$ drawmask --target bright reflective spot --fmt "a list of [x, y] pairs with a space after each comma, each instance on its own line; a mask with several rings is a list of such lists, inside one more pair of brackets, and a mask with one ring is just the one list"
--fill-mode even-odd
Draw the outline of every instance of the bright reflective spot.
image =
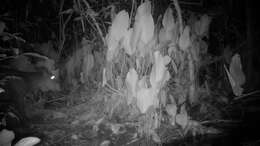
[[54, 78], [55, 80], [55, 76], [53, 74], [50, 78], [53, 80]]

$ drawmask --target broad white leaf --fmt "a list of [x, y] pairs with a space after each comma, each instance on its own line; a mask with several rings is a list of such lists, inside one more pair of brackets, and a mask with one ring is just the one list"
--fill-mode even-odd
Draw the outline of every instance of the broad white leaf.
[[159, 51], [155, 51], [154, 54], [155, 62], [154, 62], [150, 76], [150, 82], [153, 88], [158, 88], [160, 85], [160, 83], [164, 83], [163, 82], [168, 80], [169, 78], [169, 74], [166, 66], [170, 61], [171, 60], [169, 56], [162, 56]]
[[186, 51], [187, 51], [188, 47], [191, 45], [190, 34], [190, 27], [188, 26], [186, 26], [183, 31], [179, 39], [179, 45], [181, 49], [181, 50]]
[[171, 7], [168, 7], [164, 14], [164, 16], [162, 22], [164, 28], [169, 29], [173, 28], [175, 24], [175, 21], [172, 13], [174, 12], [172, 11]]
[[11, 146], [12, 141], [15, 137], [15, 135], [13, 131], [9, 131], [9, 130], [4, 129], [0, 131], [0, 146]]
[[123, 45], [124, 48], [126, 53], [131, 56], [131, 55], [135, 53], [135, 48], [132, 48], [131, 45], [131, 39], [133, 32], [133, 28], [130, 28], [125, 34], [124, 38]]
[[119, 43], [124, 36], [128, 29], [129, 25], [129, 17], [128, 13], [124, 10], [123, 10], [118, 13], [113, 21], [108, 34], [106, 38], [107, 42], [108, 49], [107, 56], [107, 60], [110, 61], [112, 60], [115, 52], [117, 52], [116, 48], [117, 49], [118, 49]]
[[111, 37], [115, 38], [115, 40], [120, 41], [123, 37], [129, 26], [129, 17], [128, 13], [124, 10], [123, 10], [119, 12], [116, 16], [112, 23], [111, 30], [110, 28]]
[[244, 89], [241, 86], [245, 83], [246, 79], [242, 69], [242, 66], [240, 56], [239, 54], [236, 54], [232, 57], [231, 62], [229, 68], [229, 72], [226, 67], [225, 65], [225, 69], [227, 73], [229, 79], [233, 92], [236, 96], [238, 96], [242, 95]]
[[127, 102], [128, 104], [132, 103], [133, 96], [134, 97], [136, 97], [136, 91], [137, 93], [136, 89], [137, 90], [136, 88], [138, 79], [138, 75], [135, 69], [133, 68], [131, 68], [127, 74], [125, 82], [127, 87], [128, 91], [130, 94], [128, 97], [128, 101]]
[[231, 63], [229, 69], [230, 73], [235, 81], [236, 84], [240, 86], [244, 84], [246, 80], [245, 77], [244, 73], [243, 72], [241, 61], [240, 56], [239, 54], [235, 54], [232, 58]]
[[154, 90], [155, 89], [149, 88], [143, 88], [139, 90], [138, 89], [137, 96], [137, 106], [141, 112], [142, 113], [146, 113], [146, 112], [150, 106], [158, 107], [159, 101]]
[[25, 138], [24, 138], [18, 141], [14, 146], [33, 146], [39, 143], [40, 141], [40, 139], [36, 137], [27, 137]]
[[162, 43], [172, 42], [175, 43], [177, 38], [177, 26], [174, 19], [173, 13], [171, 8], [169, 7], [164, 14], [163, 21], [162, 20], [163, 27], [160, 31], [159, 36], [159, 42]]
[[141, 40], [146, 44], [150, 42], [152, 40], [154, 31], [154, 23], [153, 18], [151, 14], [152, 13], [148, 13], [148, 14], [142, 17], [141, 19], [142, 21], [140, 22], [142, 26]]
[[159, 42], [162, 43], [163, 43], [167, 42], [168, 38], [167, 37], [166, 31], [167, 32], [165, 28], [161, 28], [159, 34]]
[[[154, 31], [154, 23], [153, 18], [151, 14], [151, 3], [150, 1], [146, 1], [138, 7], [137, 12], [135, 18], [134, 29], [132, 37], [132, 43], [131, 43], [134, 50], [137, 46], [139, 41], [141, 41], [145, 46], [148, 42], [152, 40]], [[141, 48], [140, 46], [139, 48]]]

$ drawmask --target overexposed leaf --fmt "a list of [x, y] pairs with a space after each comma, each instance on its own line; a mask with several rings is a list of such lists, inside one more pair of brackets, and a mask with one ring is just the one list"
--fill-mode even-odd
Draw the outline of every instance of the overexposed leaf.
[[173, 12], [171, 7], [168, 7], [164, 14], [162, 22], [164, 28], [169, 29], [173, 28], [175, 24], [175, 21], [173, 16]]
[[154, 31], [154, 23], [153, 18], [151, 14], [151, 3], [150, 1], [146, 1], [138, 7], [137, 12], [135, 18], [134, 28], [132, 37], [131, 42], [133, 49], [135, 49], [138, 44], [139, 41], [142, 41], [144, 44], [145, 45], [150, 41], [152, 40]]
[[240, 56], [239, 54], [235, 54], [232, 58], [229, 69], [231, 75], [235, 81], [236, 84], [240, 86], [244, 84], [246, 80], [245, 77], [244, 73], [243, 72], [241, 61]]
[[169, 56], [162, 56], [159, 51], [155, 51], [154, 54], [155, 62], [154, 62], [150, 76], [150, 82], [153, 88], [156, 88], [161, 85], [159, 84], [166, 80], [167, 79], [169, 78], [168, 71], [166, 66], [170, 61], [171, 60]]
[[154, 90], [151, 88], [143, 88], [139, 90], [138, 89], [137, 96], [137, 106], [141, 112], [142, 113], [146, 113], [146, 112], [150, 106], [152, 106], [157, 107], [159, 103], [159, 101]]
[[142, 31], [141, 25], [137, 22], [139, 21], [135, 21], [133, 31], [131, 36], [130, 45], [133, 50], [136, 50], [137, 46], [141, 36], [141, 29]]
[[231, 62], [229, 68], [229, 70], [224, 66], [229, 79], [229, 81], [231, 85], [233, 92], [236, 96], [238, 96], [242, 95], [244, 89], [241, 86], [245, 83], [246, 79], [242, 69], [242, 66], [240, 56], [239, 54], [236, 54], [232, 57]]
[[124, 36], [126, 31], [128, 30], [129, 24], [129, 17], [128, 13], [124, 10], [123, 10], [119, 12], [114, 19], [112, 23], [112, 25], [110, 29], [111, 37], [115, 38], [115, 40], [120, 41], [123, 37]]
[[133, 32], [133, 28], [130, 28], [125, 34], [124, 38], [123, 45], [124, 48], [126, 53], [131, 56], [133, 53], [134, 55], [135, 49], [136, 48], [132, 48], [131, 43], [131, 39]]
[[236, 85], [235, 81], [234, 80], [226, 66], [225, 64], [224, 66], [225, 70], [228, 76], [229, 81], [232, 87]]
[[127, 102], [128, 104], [132, 103], [133, 96], [134, 97], [136, 97], [136, 91], [137, 93], [136, 89], [137, 90], [136, 88], [138, 79], [138, 75], [135, 69], [133, 68], [131, 68], [127, 74], [125, 82], [128, 90], [128, 93], [130, 93], [130, 97], [128, 97], [128, 101]]
[[190, 34], [190, 27], [188, 26], [186, 26], [183, 31], [179, 39], [179, 45], [181, 49], [181, 50], [186, 51], [187, 51], [188, 47], [191, 45]]
[[177, 25], [174, 19], [173, 12], [171, 8], [169, 7], [168, 7], [164, 14], [164, 16], [162, 22], [163, 27], [160, 31], [159, 36], [159, 42], [162, 43], [170, 43], [168, 42], [176, 43], [177, 35]]
[[141, 39], [144, 43], [145, 44], [149, 43], [152, 40], [154, 32], [154, 23], [153, 18], [150, 12], [149, 14], [145, 16], [142, 19], [141, 17], [142, 22], [141, 20], [142, 28]]
[[147, 53], [148, 53], [150, 49], [147, 48], [149, 47], [146, 47], [144, 42], [141, 40], [139, 40], [137, 44], [136, 50], [138, 50], [138, 51], [137, 55], [141, 57], [145, 57]]
[[33, 146], [39, 143], [40, 141], [40, 139], [36, 137], [27, 137], [25, 138], [24, 138], [18, 141], [14, 146]]
[[158, 51], [154, 52], [155, 62], [155, 67], [154, 65], [155, 69], [155, 82], [159, 82], [162, 78], [163, 77], [162, 74], [164, 71], [164, 61], [163, 56], [159, 53], [161, 52]]
[[128, 13], [124, 10], [121, 10], [116, 16], [112, 23], [112, 26], [110, 27], [108, 35], [106, 37], [107, 44], [108, 48], [107, 55], [106, 57], [108, 61], [111, 61], [116, 54], [115, 53], [119, 50], [115, 50], [118, 49], [119, 43], [123, 38], [128, 29], [129, 25], [129, 17]]
[[167, 39], [166, 29], [165, 28], [161, 28], [159, 34], [159, 43], [163, 43], [167, 42], [168, 38]]
[[0, 131], [0, 146], [11, 146], [12, 141], [15, 137], [15, 135], [13, 131], [10, 131], [6, 129], [4, 129]]

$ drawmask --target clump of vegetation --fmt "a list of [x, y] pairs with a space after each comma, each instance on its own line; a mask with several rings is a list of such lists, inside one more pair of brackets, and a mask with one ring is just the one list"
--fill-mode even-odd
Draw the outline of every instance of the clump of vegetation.
[[[33, 4], [28, 0], [27, 15], [22, 22], [25, 26], [18, 29], [25, 33], [38, 28], [32, 27], [43, 22], [50, 26], [45, 33], [41, 31], [32, 38], [28, 35], [24, 35], [24, 39], [16, 33], [6, 32], [6, 24], [4, 20], [0, 20], [1, 54], [1, 61], [5, 60], [16, 68], [28, 70], [43, 67], [54, 73], [58, 78], [59, 91], [48, 93], [44, 91], [29, 99], [31, 104], [29, 113], [30, 120], [43, 119], [42, 121], [53, 121], [46, 128], [46, 124], [32, 123], [40, 133], [47, 135], [48, 139], [42, 141], [44, 145], [53, 145], [59, 143], [74, 145], [107, 145], [111, 144], [118, 145], [135, 144], [144, 142], [148, 145], [168, 143], [177, 140], [204, 135], [217, 135], [223, 132], [219, 127], [222, 123], [229, 125], [238, 114], [231, 111], [237, 108], [232, 105], [234, 101], [238, 102], [258, 91], [246, 94], [244, 86], [247, 80], [244, 70], [243, 60], [240, 53], [225, 46], [222, 39], [227, 39], [219, 34], [210, 32], [216, 14], [204, 12], [196, 13], [181, 7], [183, 5], [201, 5], [201, 3], [186, 3], [182, 1], [173, 0], [165, 7], [161, 7], [159, 12], [155, 1], [132, 1], [126, 2], [102, 1], [102, 5], [97, 1], [75, 0], [69, 2], [63, 0], [51, 3], [50, 11], [56, 13], [58, 17], [54, 17], [49, 13], [44, 16], [38, 16], [38, 19], [28, 18], [31, 14]], [[210, 47], [213, 35], [218, 35], [216, 42], [220, 42], [225, 51], [218, 56], [212, 53]], [[52, 82], [40, 81], [47, 87], [52, 87]], [[43, 58], [47, 61], [34, 62], [35, 57]], [[6, 76], [0, 79], [1, 88], [6, 80]], [[55, 24], [48, 23], [47, 18], [53, 20]], [[27, 20], [36, 25], [28, 25]], [[10, 62], [8, 58], [17, 58]], [[237, 42], [231, 42], [231, 47]], [[1, 67], [7, 62], [0, 63]]]

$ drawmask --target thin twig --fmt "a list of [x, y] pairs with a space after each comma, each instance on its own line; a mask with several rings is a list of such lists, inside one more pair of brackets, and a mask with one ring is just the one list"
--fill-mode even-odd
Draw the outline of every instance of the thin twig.
[[198, 2], [194, 2], [190, 1], [192, 2], [184, 1], [179, 1], [179, 4], [184, 5], [198, 6], [203, 6], [203, 1], [201, 0]]
[[214, 120], [210, 120], [198, 122], [201, 124], [206, 124], [219, 123], [232, 123], [232, 124], [236, 123], [240, 123], [242, 121], [236, 120], [230, 120], [220, 119], [216, 119]]
[[260, 90], [255, 90], [257, 91], [253, 91], [242, 95], [234, 98], [234, 100], [238, 100], [246, 97], [257, 93], [260, 93]]

